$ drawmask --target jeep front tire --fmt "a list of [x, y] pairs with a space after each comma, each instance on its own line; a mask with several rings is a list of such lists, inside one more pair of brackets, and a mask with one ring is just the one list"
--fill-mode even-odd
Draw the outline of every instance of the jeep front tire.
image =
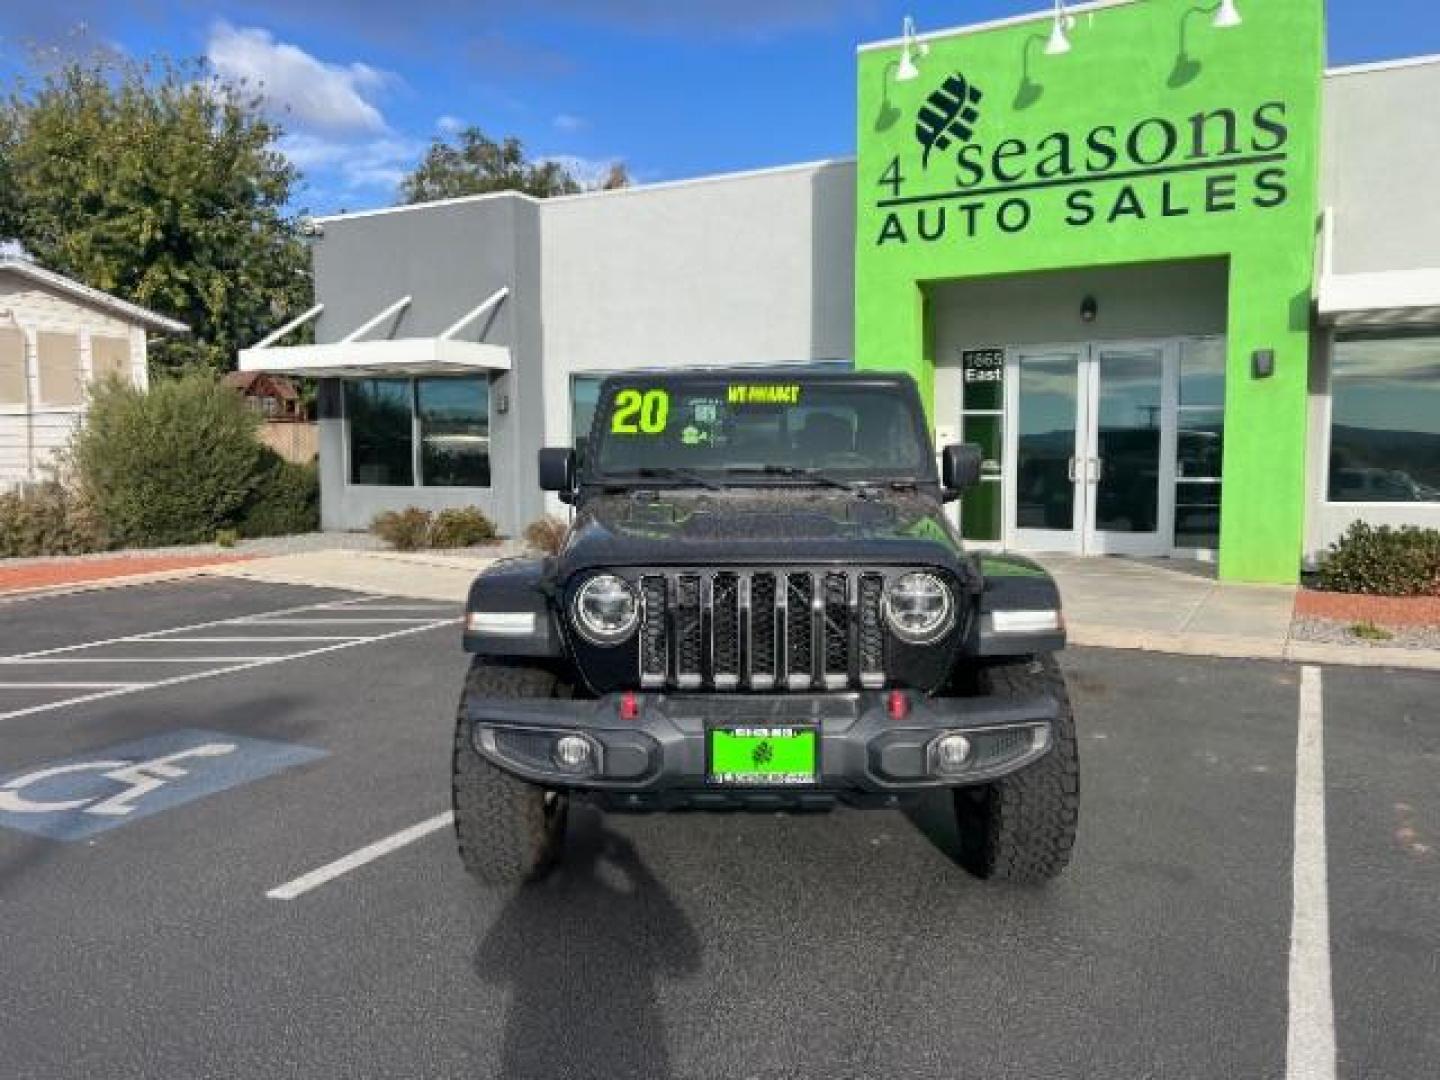
[[1043, 758], [1013, 775], [988, 784], [958, 789], [954, 792], [962, 865], [979, 878], [1034, 885], [1056, 878], [1069, 864], [1078, 826], [1079, 802], [1078, 749], [1072, 708], [1063, 674], [1053, 654], [993, 664], [980, 671], [980, 692], [1018, 700], [1049, 696], [1059, 705], [1051, 749]]
[[517, 779], [490, 763], [473, 747], [466, 706], [473, 698], [549, 698], [567, 696], [567, 689], [550, 671], [538, 667], [503, 664], [476, 657], [468, 673], [457, 716], [452, 767], [454, 823], [460, 855], [466, 870], [481, 884], [496, 886], [517, 885], [543, 876], [558, 859], [563, 845], [569, 797]]

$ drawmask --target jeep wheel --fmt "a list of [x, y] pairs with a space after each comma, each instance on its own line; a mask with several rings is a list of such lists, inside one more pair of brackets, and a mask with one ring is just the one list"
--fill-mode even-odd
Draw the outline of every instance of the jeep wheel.
[[960, 860], [966, 869], [980, 878], [1035, 885], [1055, 878], [1068, 866], [1077, 832], [1079, 805], [1079, 764], [1073, 713], [1064, 677], [1052, 654], [993, 665], [981, 671], [980, 692], [1019, 699], [1049, 696], [1060, 704], [1052, 750], [1037, 762], [1010, 777], [985, 785], [955, 791], [955, 806], [960, 833]]
[[465, 707], [472, 697], [541, 698], [567, 696], [565, 688], [553, 674], [543, 668], [498, 664], [476, 657], [468, 674], [457, 715], [452, 774], [454, 821], [460, 855], [467, 871], [483, 885], [514, 885], [543, 876], [558, 858], [563, 844], [569, 797], [522, 781], [500, 770], [477, 752], [471, 742]]

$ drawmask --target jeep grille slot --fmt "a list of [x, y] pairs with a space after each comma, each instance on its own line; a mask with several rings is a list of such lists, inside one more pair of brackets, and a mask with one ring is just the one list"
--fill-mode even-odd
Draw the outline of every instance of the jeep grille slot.
[[790, 573], [786, 579], [785, 660], [786, 681], [790, 689], [801, 690], [810, 688], [814, 673], [814, 579], [810, 573]]
[[639, 579], [643, 620], [639, 636], [640, 683], [644, 689], [659, 688], [772, 691], [875, 689], [887, 685], [885, 626], [882, 607], [886, 576], [877, 570], [814, 570], [689, 570], [643, 573]]
[[642, 686], [648, 688], [665, 686], [668, 674], [667, 587], [665, 578], [657, 575], [647, 575], [641, 580], [642, 606], [641, 663]]
[[699, 687], [702, 683], [701, 657], [702, 647], [701, 579], [698, 574], [681, 574], [676, 580], [676, 621], [675, 629], [676, 651], [676, 684], [683, 689]]

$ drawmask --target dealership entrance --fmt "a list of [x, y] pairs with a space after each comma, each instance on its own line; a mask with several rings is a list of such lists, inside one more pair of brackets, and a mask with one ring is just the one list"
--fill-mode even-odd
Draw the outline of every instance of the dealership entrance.
[[986, 477], [972, 507], [962, 507], [967, 535], [1010, 550], [1091, 555], [1178, 556], [1211, 560], [1218, 545], [1224, 432], [1224, 337], [1210, 336], [1014, 346], [967, 356], [960, 437], [982, 445]]

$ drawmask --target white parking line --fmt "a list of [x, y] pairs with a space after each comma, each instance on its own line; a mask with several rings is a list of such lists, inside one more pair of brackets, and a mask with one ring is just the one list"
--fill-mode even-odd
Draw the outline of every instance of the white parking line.
[[289, 643], [306, 643], [347, 640], [364, 640], [371, 635], [312, 635], [308, 636], [218, 636], [155, 638], [137, 640], [132, 644], [149, 644], [164, 645], [172, 642], [189, 643], [264, 643], [268, 642]]
[[267, 898], [281, 900], [295, 899], [345, 874], [453, 824], [453, 813], [448, 811], [364, 847], [354, 852], [267, 892]]
[[62, 665], [67, 664], [146, 664], [247, 663], [268, 658], [256, 656], [242, 656], [132, 657], [75, 657], [71, 656], [57, 657], [53, 656], [27, 657], [0, 657], [0, 666]]
[[1307, 666], [1302, 669], [1296, 759], [1296, 777], [1292, 923], [1289, 974], [1289, 1011], [1286, 1080], [1335, 1080], [1337, 1063], [1330, 948], [1325, 803], [1322, 676], [1319, 667]]
[[144, 686], [150, 684], [122, 682], [110, 682], [0, 682], [0, 690], [22, 690], [41, 689], [45, 690], [98, 689]]
[[[410, 617], [406, 618], [394, 617], [371, 618], [367, 617], [355, 618], [284, 618], [252, 617], [235, 621], [241, 625], [279, 625], [283, 626], [324, 625], [414, 624], [434, 621], [433, 618]], [[454, 617], [459, 617], [457, 612]]]
[[[234, 659], [214, 658], [211, 662], [229, 665], [147, 683], [135, 684], [0, 713], [0, 721], [22, 717], [147, 690], [183, 684], [241, 671], [302, 659], [371, 643], [424, 632], [456, 623], [458, 618], [453, 617], [416, 626], [409, 626], [366, 638], [341, 641], [291, 654], [252, 658], [236, 663]], [[0, 658], [0, 664], [27, 662], [50, 663], [124, 663], [201, 662], [201, 658], [83, 658], [34, 655], [28, 658], [23, 656]], [[114, 644], [128, 639], [114, 639], [102, 644]]]

